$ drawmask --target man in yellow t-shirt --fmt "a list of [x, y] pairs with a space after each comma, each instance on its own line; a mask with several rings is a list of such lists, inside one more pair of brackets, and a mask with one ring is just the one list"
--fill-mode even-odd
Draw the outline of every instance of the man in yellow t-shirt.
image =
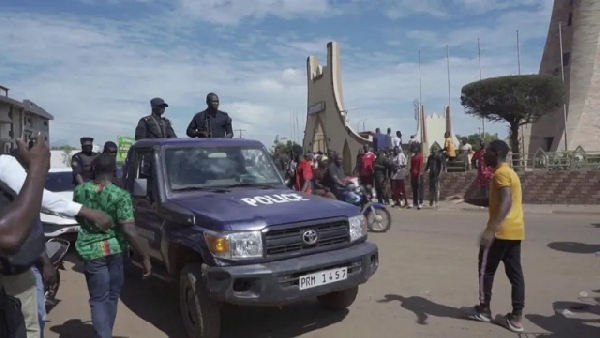
[[448, 161], [453, 162], [456, 157], [456, 151], [455, 146], [451, 137], [451, 134], [447, 131], [444, 136], [445, 139], [444, 144], [444, 153]]
[[494, 276], [500, 262], [504, 263], [507, 276], [511, 285], [512, 312], [503, 317], [501, 323], [510, 330], [514, 332], [524, 332], [522, 321], [525, 293], [525, 288], [521, 260], [521, 242], [524, 238], [524, 222], [521, 184], [518, 176], [506, 162], [510, 149], [506, 142], [499, 140], [495, 140], [488, 145], [484, 159], [486, 165], [495, 168], [494, 177], [490, 186], [489, 199], [489, 219], [486, 228], [481, 235], [479, 256], [480, 304], [472, 309], [468, 315], [470, 319], [486, 322], [491, 322], [492, 315], [490, 306]]

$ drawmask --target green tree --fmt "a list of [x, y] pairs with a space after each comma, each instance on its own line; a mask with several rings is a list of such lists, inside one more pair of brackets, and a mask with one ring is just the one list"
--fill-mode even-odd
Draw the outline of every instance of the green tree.
[[[463, 138], [466, 138], [468, 143], [474, 148], [472, 149], [478, 149], [481, 143], [482, 139], [482, 135], [478, 133], [469, 135], [465, 136], [461, 135], [456, 135], [456, 136], [461, 142]], [[488, 143], [499, 138], [497, 132], [496, 134], [484, 133], [483, 138], [483, 142], [487, 144]]]
[[278, 134], [275, 138], [270, 150], [271, 155], [274, 161], [278, 166], [282, 168], [287, 161], [294, 147], [300, 147], [295, 141], [280, 138]]
[[465, 108], [465, 113], [494, 122], [508, 122], [510, 134], [510, 145], [514, 153], [513, 160], [518, 164], [520, 147], [519, 140], [519, 127], [526, 124], [534, 123], [547, 113], [564, 104], [565, 92], [563, 83], [560, 77], [540, 75], [522, 75], [518, 76], [504, 76], [485, 79], [467, 84], [462, 88], [461, 97], [461, 103]]

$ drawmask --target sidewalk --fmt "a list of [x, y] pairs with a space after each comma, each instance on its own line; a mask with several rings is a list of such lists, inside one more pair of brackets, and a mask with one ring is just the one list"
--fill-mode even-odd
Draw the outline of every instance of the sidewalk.
[[[558, 205], [552, 204], [544, 205], [524, 204], [524, 212], [531, 214], [552, 214], [575, 215], [600, 215], [600, 205]], [[449, 201], [442, 201], [439, 203], [438, 210], [447, 211], [462, 211], [483, 212], [487, 212], [487, 208], [483, 208], [466, 203], [462, 200], [453, 200]], [[429, 208], [427, 201], [424, 208]]]

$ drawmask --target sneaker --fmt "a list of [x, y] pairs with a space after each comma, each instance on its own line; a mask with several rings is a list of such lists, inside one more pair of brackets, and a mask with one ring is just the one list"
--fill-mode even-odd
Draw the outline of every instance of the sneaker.
[[475, 307], [468, 309], [466, 314], [469, 319], [477, 321], [484, 322], [488, 323], [491, 322], [492, 318], [491, 310], [482, 308], [480, 305], [475, 306]]
[[511, 313], [510, 313], [505, 316], [501, 320], [500, 324], [508, 329], [513, 332], [518, 333], [523, 332], [524, 330], [521, 316], [515, 315]]

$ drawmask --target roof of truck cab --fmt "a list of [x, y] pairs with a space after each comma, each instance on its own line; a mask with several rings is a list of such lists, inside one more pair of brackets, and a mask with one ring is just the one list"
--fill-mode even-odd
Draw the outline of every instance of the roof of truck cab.
[[238, 138], [215, 138], [211, 139], [189, 138], [164, 138], [162, 139], [156, 138], [154, 139], [141, 139], [135, 142], [134, 146], [137, 147], [171, 146], [195, 146], [193, 145], [210, 147], [229, 146], [264, 146], [261, 142], [257, 140]]

